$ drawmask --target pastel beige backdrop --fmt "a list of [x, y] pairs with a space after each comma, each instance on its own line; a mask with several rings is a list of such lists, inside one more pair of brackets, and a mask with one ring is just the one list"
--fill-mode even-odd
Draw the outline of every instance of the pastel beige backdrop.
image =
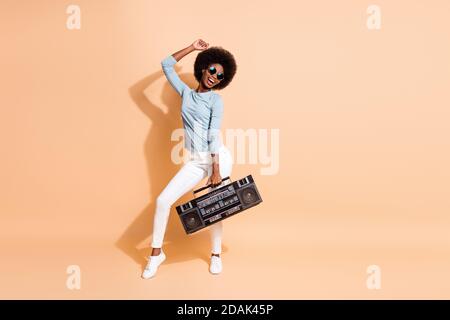
[[[449, 298], [450, 156], [449, 148], [450, 64], [450, 4], [447, 0], [417, 1], [228, 1], [219, 3], [202, 1], [88, 0], [1, 0], [0, 5], [1, 64], [0, 127], [1, 151], [0, 182], [0, 298], [54, 298], [197, 299], [236, 298], [275, 299], [356, 298], [360, 299]], [[235, 164], [232, 178], [253, 174], [264, 200], [260, 206], [225, 221], [223, 250], [224, 272], [217, 277], [208, 273], [210, 246], [207, 232], [186, 236], [173, 210], [164, 241], [168, 259], [161, 267], [156, 278], [146, 281], [139, 278], [148, 250], [156, 198], [180, 166], [170, 162], [170, 152], [178, 142], [169, 140], [173, 130], [181, 127], [180, 100], [163, 75], [160, 64], [163, 58], [200, 38], [233, 52], [239, 67], [232, 84], [221, 92], [226, 107], [222, 129], [280, 129], [279, 173], [272, 175], [261, 175], [262, 164]], [[175, 68], [182, 78], [194, 89], [193, 64], [197, 52], [182, 59]], [[81, 7], [81, 30], [66, 29], [67, 7], [73, 3]], [[69, 290], [66, 286], [69, 265], [79, 265], [81, 272], [81, 290]], [[381, 30], [367, 29], [368, 7], [374, 3], [381, 8]], [[371, 290], [366, 287], [369, 265], [381, 267], [381, 290]], [[177, 204], [190, 199], [187, 193]]]

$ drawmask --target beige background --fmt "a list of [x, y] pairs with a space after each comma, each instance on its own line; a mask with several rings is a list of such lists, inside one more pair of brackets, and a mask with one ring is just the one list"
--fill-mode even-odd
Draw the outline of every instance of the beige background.
[[[343, 299], [449, 298], [450, 156], [449, 106], [450, 102], [450, 2], [446, 0], [418, 1], [228, 1], [220, 3], [197, 1], [98, 0], [94, 1], [6, 0], [0, 1], [0, 89], [0, 148], [0, 298], [50, 298], [201, 299], [232, 298]], [[180, 167], [170, 162], [171, 132], [180, 126], [180, 99], [161, 73], [160, 60], [193, 42], [197, 37], [230, 50], [238, 62], [238, 71], [231, 85], [221, 92], [226, 107], [223, 128], [280, 129], [280, 170], [275, 176], [260, 175], [261, 164], [236, 164], [232, 175], [235, 179], [250, 173], [254, 176], [264, 200], [263, 204], [224, 222], [223, 273], [216, 277], [208, 273], [210, 241], [205, 231], [186, 237], [174, 210], [171, 215], [165, 239], [166, 260], [153, 280], [139, 278], [148, 250], [156, 197]], [[196, 52], [181, 60], [176, 70], [193, 89], [196, 85], [192, 72]], [[72, 3], [81, 6], [81, 30], [66, 29], [66, 7]], [[373, 3], [381, 6], [381, 30], [368, 30], [366, 8]], [[66, 289], [67, 266], [75, 264], [81, 267], [81, 290]], [[366, 289], [367, 267], [374, 264], [381, 267], [381, 290]], [[187, 193], [177, 204], [190, 199]]]

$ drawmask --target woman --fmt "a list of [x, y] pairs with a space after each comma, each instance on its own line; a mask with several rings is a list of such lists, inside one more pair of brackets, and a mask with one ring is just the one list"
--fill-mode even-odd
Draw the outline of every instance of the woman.
[[[232, 168], [232, 158], [230, 152], [223, 144], [220, 139], [220, 129], [223, 113], [223, 102], [221, 96], [211, 89], [221, 90], [230, 84], [236, 72], [237, 67], [233, 54], [220, 47], [210, 47], [203, 39], [198, 39], [193, 44], [166, 57], [161, 63], [165, 75], [172, 86], [182, 98], [181, 113], [185, 136], [185, 147], [189, 150], [190, 158], [175, 175], [157, 198], [153, 229], [152, 252], [142, 277], [146, 279], [153, 277], [159, 266], [166, 258], [162, 249], [163, 239], [169, 217], [170, 209], [174, 202], [187, 192], [194, 188], [202, 179], [209, 175], [207, 183], [212, 188], [222, 185], [222, 177], [230, 176]], [[201, 51], [197, 56], [194, 65], [194, 75], [199, 83], [197, 89], [191, 89], [181, 80], [173, 68], [174, 64], [188, 54], [196, 50]], [[212, 246], [211, 260], [209, 269], [212, 274], [219, 274], [222, 269], [221, 254], [222, 222], [219, 221], [208, 227], [210, 231]]]

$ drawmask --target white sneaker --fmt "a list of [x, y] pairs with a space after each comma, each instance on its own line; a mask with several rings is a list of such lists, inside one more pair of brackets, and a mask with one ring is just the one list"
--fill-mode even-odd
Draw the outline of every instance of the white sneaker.
[[211, 256], [211, 260], [210, 267], [209, 269], [212, 274], [219, 274], [222, 270], [222, 264], [221, 257], [213, 256]]
[[161, 250], [160, 254], [156, 256], [150, 256], [148, 257], [149, 261], [148, 261], [147, 265], [142, 274], [142, 278], [147, 279], [151, 278], [155, 275], [158, 268], [161, 264], [166, 258], [166, 256], [162, 250]]

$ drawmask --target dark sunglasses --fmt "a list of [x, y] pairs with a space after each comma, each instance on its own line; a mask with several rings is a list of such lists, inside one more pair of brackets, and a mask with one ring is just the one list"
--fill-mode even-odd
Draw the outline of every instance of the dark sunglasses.
[[[210, 66], [208, 70], [211, 75], [215, 74], [217, 71], [215, 67], [214, 66]], [[224, 74], [222, 73], [217, 73], [217, 79], [219, 80], [223, 80], [224, 78]]]

